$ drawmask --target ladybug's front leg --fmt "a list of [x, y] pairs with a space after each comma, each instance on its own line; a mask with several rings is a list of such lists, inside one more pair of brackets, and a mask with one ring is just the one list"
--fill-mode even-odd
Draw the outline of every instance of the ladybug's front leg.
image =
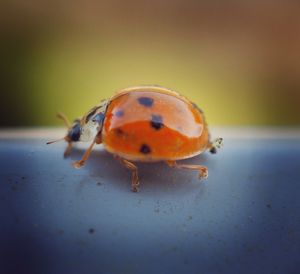
[[81, 160], [77, 161], [76, 160], [73, 164], [72, 163], [73, 167], [77, 168], [81, 168], [85, 163], [88, 159], [90, 155], [94, 145], [96, 142], [96, 138], [85, 152]]
[[68, 142], [68, 144], [64, 152], [64, 158], [68, 157], [71, 152], [72, 148], [73, 147], [72, 142]]
[[199, 165], [195, 165], [179, 164], [175, 161], [174, 161], [168, 160], [170, 161], [166, 161], [166, 162], [170, 167], [178, 169], [184, 169], [195, 170], [199, 171], [199, 179], [206, 178], [208, 177], [208, 171], [207, 167]]

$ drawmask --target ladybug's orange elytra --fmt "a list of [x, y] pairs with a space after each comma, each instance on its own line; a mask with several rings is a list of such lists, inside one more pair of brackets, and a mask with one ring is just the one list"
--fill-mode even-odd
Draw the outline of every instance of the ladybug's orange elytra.
[[[125, 166], [132, 171], [132, 191], [138, 191], [139, 182], [137, 168], [131, 161], [136, 162], [146, 162], [165, 161], [169, 166], [174, 168], [198, 170], [200, 179], [208, 176], [207, 168], [203, 166], [193, 165], [185, 165], [175, 162], [178, 160], [189, 158], [199, 154], [208, 149], [213, 153], [221, 146], [222, 138], [218, 138], [215, 142], [211, 142], [209, 133], [203, 112], [194, 104], [184, 97], [177, 93], [166, 88], [154, 86], [140, 86], [122, 90], [108, 100], [104, 100], [97, 106], [93, 108], [79, 120], [75, 120], [74, 124], [70, 127], [67, 135], [64, 139], [68, 142], [68, 146], [64, 154], [70, 152], [72, 142], [81, 141], [93, 141], [81, 160], [74, 163], [74, 167], [78, 168], [83, 166], [89, 155], [95, 143], [104, 145], [105, 149], [114, 155]], [[68, 126], [70, 124], [67, 120], [63, 115], [63, 118]]]
[[102, 131], [102, 141], [106, 149], [110, 152], [128, 160], [148, 162], [154, 161], [173, 160], [185, 159], [196, 155], [205, 150], [208, 144], [208, 132], [203, 115], [193, 104], [176, 95], [172, 94], [164, 93], [164, 89], [154, 89], [150, 87], [135, 90], [115, 96], [112, 100], [107, 109]]

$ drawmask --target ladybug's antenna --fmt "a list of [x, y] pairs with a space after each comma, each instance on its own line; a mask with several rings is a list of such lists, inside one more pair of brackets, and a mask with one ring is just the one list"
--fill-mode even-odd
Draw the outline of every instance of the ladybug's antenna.
[[61, 141], [66, 140], [66, 137], [64, 137], [56, 140], [50, 141], [46, 143], [47, 145], [57, 142]]
[[56, 117], [64, 121], [65, 125], [69, 128], [71, 127], [71, 124], [69, 120], [65, 115], [66, 114], [64, 114], [60, 112], [58, 112], [56, 116], [58, 116]]

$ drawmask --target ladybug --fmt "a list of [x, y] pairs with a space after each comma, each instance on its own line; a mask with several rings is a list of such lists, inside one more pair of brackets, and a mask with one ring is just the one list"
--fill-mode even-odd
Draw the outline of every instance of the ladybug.
[[[75, 120], [72, 125], [62, 113], [57, 116], [64, 120], [69, 129], [66, 136], [62, 138], [69, 143], [64, 153], [65, 157], [70, 153], [73, 142], [82, 141], [91, 143], [81, 159], [73, 163], [74, 168], [80, 168], [85, 164], [95, 144], [103, 144], [106, 150], [111, 153], [127, 168], [132, 172], [132, 191], [137, 192], [139, 186], [138, 169], [134, 162], [155, 162], [162, 161], [172, 168], [181, 169], [198, 170], [200, 179], [209, 177], [206, 166], [183, 164], [176, 162], [180, 160], [190, 158], [200, 154], [206, 150], [215, 153], [221, 147], [223, 139], [219, 138], [212, 143], [202, 110], [193, 103], [178, 93], [163, 87], [153, 86], [138, 86], [123, 89], [107, 100], [103, 100], [100, 104], [94, 107], [80, 119]], [[46, 144], [57, 142], [53, 141]]]

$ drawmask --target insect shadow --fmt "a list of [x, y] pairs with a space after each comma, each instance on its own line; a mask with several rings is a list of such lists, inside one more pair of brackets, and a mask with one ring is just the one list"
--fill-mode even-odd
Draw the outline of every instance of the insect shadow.
[[[182, 191], [186, 192], [195, 191], [205, 187], [205, 180], [199, 180], [197, 171], [171, 169], [165, 162], [147, 163], [135, 162], [138, 168], [140, 183], [140, 192], [166, 191], [171, 192]], [[98, 148], [93, 151], [88, 160], [82, 168], [88, 170], [89, 175], [91, 180], [95, 180], [95, 183], [100, 181], [106, 185], [112, 185], [108, 187], [117, 187], [130, 191], [131, 187], [131, 172], [122, 165], [114, 156], [103, 149]], [[207, 155], [203, 154], [192, 158], [181, 161], [190, 164], [199, 164], [206, 165], [208, 161]], [[85, 149], [83, 148], [74, 148], [70, 156], [65, 159], [72, 162], [80, 159], [84, 153]]]

